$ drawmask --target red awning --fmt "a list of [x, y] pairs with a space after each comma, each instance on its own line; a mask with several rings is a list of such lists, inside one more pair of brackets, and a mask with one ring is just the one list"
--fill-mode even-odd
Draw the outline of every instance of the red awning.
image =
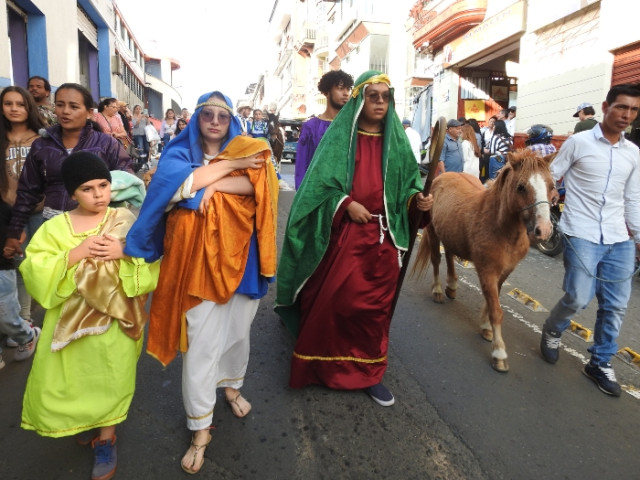
[[160, 129], [162, 124], [162, 120], [156, 119], [152, 117], [149, 117], [149, 119], [151, 123], [159, 132]]

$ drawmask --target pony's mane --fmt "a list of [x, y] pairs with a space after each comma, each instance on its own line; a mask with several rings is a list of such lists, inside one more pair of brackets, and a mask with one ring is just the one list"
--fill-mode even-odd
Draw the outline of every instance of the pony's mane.
[[[506, 154], [510, 156], [512, 161], [520, 162], [520, 166], [517, 169], [517, 177], [519, 180], [524, 179], [528, 179], [535, 171], [540, 169], [542, 160], [543, 159], [530, 149], [522, 148], [513, 152]], [[502, 170], [514, 170], [510, 162], [508, 161]], [[502, 171], [499, 173], [502, 175]]]

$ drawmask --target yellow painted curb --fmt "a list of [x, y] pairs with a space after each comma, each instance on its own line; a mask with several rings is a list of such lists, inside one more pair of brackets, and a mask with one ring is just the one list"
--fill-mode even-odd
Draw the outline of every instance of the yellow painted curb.
[[572, 320], [569, 329], [573, 332], [580, 336], [587, 342], [591, 342], [593, 339], [593, 331]]
[[534, 312], [548, 312], [548, 310], [539, 302], [524, 292], [517, 288], [514, 288], [506, 294]]
[[623, 347], [625, 348], [620, 349], [617, 353], [627, 360], [636, 365], [640, 365], [640, 354], [639, 354], [628, 347]]
[[461, 267], [466, 269], [473, 268], [475, 268], [474, 267], [473, 263], [468, 260], [465, 260], [461, 258], [456, 256], [455, 259], [456, 263], [461, 266]]

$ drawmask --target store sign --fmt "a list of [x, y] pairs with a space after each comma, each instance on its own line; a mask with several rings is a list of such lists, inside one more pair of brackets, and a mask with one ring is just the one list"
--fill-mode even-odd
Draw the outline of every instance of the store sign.
[[472, 118], [478, 121], [486, 121], [485, 103], [484, 100], [464, 100], [464, 114], [465, 118], [470, 119]]
[[457, 63], [487, 49], [503, 40], [521, 32], [525, 31], [525, 1], [521, 0], [488, 19], [444, 47], [444, 64], [447, 66]]

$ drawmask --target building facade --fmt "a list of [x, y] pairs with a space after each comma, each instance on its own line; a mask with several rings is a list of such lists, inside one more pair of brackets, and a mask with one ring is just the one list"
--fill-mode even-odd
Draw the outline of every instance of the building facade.
[[[168, 74], [147, 72], [147, 64], [150, 58], [144, 51], [113, 0], [4, 0], [0, 9], [0, 36], [7, 42], [0, 50], [0, 88], [10, 85], [27, 86], [28, 78], [35, 75], [48, 79], [54, 92], [59, 85], [68, 82], [80, 83], [91, 91], [96, 103], [106, 97], [114, 97], [132, 104], [148, 105], [150, 101], [160, 119], [165, 108], [179, 107], [181, 100], [179, 93], [171, 85], [171, 71], [180, 67], [176, 61], [169, 61]], [[157, 60], [154, 56], [151, 65]]]
[[323, 74], [331, 70], [341, 69], [356, 78], [365, 71], [372, 69], [388, 74], [395, 89], [396, 108], [399, 116], [404, 116], [409, 107], [406, 98], [405, 85], [407, 81], [407, 57], [410, 40], [405, 24], [412, 0], [401, 0], [394, 2], [375, 0], [324, 1], [320, 0], [275, 0], [269, 23], [269, 32], [276, 45], [272, 67], [266, 73], [264, 83], [264, 98], [276, 103], [281, 116], [300, 119], [319, 114], [326, 108], [325, 99], [317, 90], [318, 81]]
[[636, 83], [640, 81], [640, 35], [633, 15], [634, 7], [632, 0], [534, 0], [420, 0], [413, 5], [408, 26], [417, 58], [427, 65], [426, 78], [430, 76], [429, 85], [414, 98], [418, 123], [424, 136], [428, 136], [433, 118], [476, 118], [482, 126], [491, 115], [506, 107], [517, 107], [516, 132], [521, 138], [529, 127], [538, 123], [549, 125], [561, 139], [572, 131], [576, 121], [573, 116], [579, 103], [590, 102], [596, 107], [596, 118], [600, 118], [600, 106], [611, 86], [618, 83]]

